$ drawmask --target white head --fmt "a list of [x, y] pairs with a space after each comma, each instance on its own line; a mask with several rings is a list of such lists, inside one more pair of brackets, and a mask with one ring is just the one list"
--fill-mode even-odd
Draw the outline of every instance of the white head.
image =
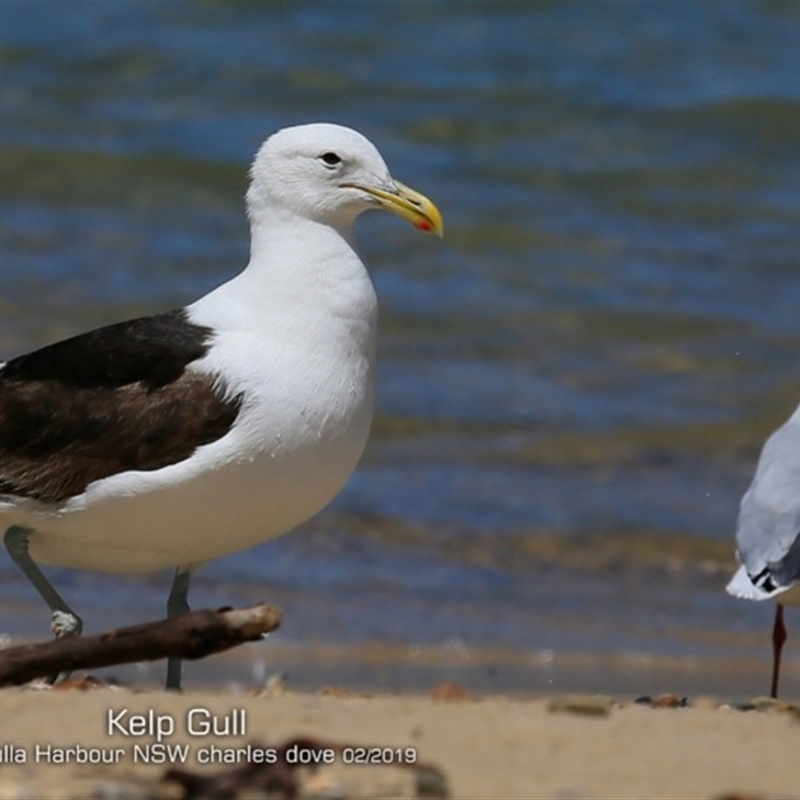
[[317, 123], [282, 129], [268, 138], [258, 152], [251, 168], [251, 183], [247, 193], [248, 215], [254, 225], [268, 219], [305, 218], [345, 231], [363, 211], [373, 208], [384, 208], [398, 214], [422, 229], [442, 235], [442, 222], [440, 212], [430, 200], [393, 179], [381, 155], [368, 139], [354, 130], [334, 124]]

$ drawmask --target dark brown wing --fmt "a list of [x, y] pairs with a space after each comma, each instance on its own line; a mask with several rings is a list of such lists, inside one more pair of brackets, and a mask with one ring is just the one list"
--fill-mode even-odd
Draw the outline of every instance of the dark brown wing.
[[58, 502], [82, 492], [90, 482], [126, 470], [154, 470], [189, 457], [197, 447], [217, 439], [229, 432], [241, 409], [241, 397], [227, 400], [214, 377], [186, 371], [186, 366], [208, 352], [212, 331], [189, 322], [184, 311], [133, 320], [86, 333], [10, 361], [0, 369], [0, 494]]

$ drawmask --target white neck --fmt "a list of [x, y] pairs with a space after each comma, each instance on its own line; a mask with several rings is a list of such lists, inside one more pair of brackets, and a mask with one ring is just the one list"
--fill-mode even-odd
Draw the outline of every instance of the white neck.
[[372, 359], [377, 313], [377, 301], [367, 270], [356, 253], [349, 228], [342, 230], [303, 218], [279, 218], [271, 211], [271, 216], [263, 215], [251, 222], [251, 258], [245, 270], [191, 306], [191, 317], [197, 321], [208, 320], [215, 328], [244, 329], [269, 335], [324, 336], [342, 334], [357, 339], [356, 345]]

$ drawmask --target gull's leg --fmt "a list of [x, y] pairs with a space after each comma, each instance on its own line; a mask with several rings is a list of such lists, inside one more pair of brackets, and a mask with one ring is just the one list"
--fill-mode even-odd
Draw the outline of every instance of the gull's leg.
[[784, 623], [783, 616], [784, 608], [781, 603], [777, 603], [772, 636], [773, 648], [773, 666], [770, 697], [777, 699], [779, 672], [782, 648], [787, 638], [787, 632]]
[[[188, 597], [192, 566], [177, 567], [167, 603], [167, 615], [169, 618], [189, 612]], [[180, 691], [181, 686], [181, 670], [182, 662], [180, 658], [169, 658], [167, 668], [166, 690]]]
[[23, 527], [13, 526], [6, 531], [4, 538], [4, 544], [10, 556], [51, 609], [52, 613], [52, 631], [57, 638], [79, 635], [83, 626], [81, 618], [72, 610], [48, 580], [30, 556], [29, 551], [29, 538], [31, 530]]

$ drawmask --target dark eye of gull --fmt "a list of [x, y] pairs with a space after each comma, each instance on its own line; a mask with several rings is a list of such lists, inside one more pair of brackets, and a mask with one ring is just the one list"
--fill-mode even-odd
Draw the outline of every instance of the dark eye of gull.
[[321, 159], [325, 164], [325, 165], [330, 167], [334, 167], [340, 164], [342, 160], [340, 156], [334, 152], [324, 152], [320, 157]]

